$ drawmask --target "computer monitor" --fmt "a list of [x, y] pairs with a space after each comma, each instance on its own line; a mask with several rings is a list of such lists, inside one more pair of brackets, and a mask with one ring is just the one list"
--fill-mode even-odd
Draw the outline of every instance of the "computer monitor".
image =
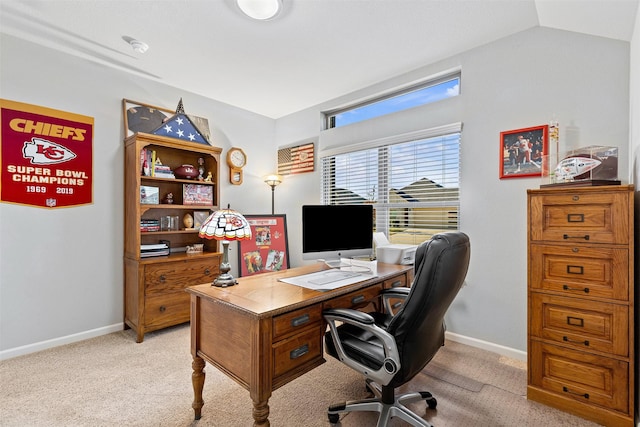
[[342, 258], [347, 258], [365, 256], [373, 257], [373, 206], [369, 204], [359, 205], [302, 205], [302, 251], [304, 260], [316, 260], [323, 259], [329, 262], [338, 261]]

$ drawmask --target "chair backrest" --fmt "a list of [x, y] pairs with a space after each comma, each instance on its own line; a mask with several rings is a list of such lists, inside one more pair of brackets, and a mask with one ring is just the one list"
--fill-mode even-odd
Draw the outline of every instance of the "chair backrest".
[[461, 232], [446, 232], [435, 235], [432, 239], [421, 244], [416, 251], [415, 267], [415, 275], [411, 290], [401, 310], [398, 311], [389, 324], [387, 331], [395, 337], [400, 356], [401, 368], [389, 385], [396, 387], [408, 381], [425, 367], [444, 343], [444, 315], [463, 284], [467, 273], [470, 256], [470, 244], [468, 236]]

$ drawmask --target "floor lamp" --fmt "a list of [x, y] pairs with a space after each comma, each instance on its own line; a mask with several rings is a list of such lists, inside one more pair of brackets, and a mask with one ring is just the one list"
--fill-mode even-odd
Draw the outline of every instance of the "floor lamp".
[[269, 175], [264, 178], [264, 182], [268, 184], [271, 188], [272, 192], [272, 198], [271, 202], [272, 206], [272, 216], [274, 213], [274, 201], [275, 187], [281, 183], [283, 178], [279, 175], [275, 174], [270, 174], [272, 175]]

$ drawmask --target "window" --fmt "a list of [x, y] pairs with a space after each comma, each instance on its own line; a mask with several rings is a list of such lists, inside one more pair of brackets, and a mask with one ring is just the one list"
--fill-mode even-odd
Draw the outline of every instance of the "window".
[[322, 158], [322, 204], [357, 204], [370, 203], [374, 205], [376, 231], [384, 232], [392, 243], [419, 244], [439, 232], [458, 229], [459, 205], [459, 180], [460, 130], [433, 137], [425, 137], [348, 152], [331, 155]]
[[416, 86], [379, 98], [374, 99], [354, 106], [325, 113], [326, 123], [326, 128], [333, 128], [343, 126], [392, 113], [427, 104], [455, 96], [459, 95], [460, 73], [454, 74]]

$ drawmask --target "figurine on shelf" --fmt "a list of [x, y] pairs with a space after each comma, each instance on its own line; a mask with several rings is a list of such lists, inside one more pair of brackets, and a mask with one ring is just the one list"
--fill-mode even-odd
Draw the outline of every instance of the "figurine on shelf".
[[204, 179], [204, 158], [200, 157], [198, 160], [198, 164], [199, 166], [198, 170], [199, 172], [198, 179], [199, 181], [203, 181]]
[[212, 173], [209, 171], [207, 176], [204, 181], [209, 183], [212, 182]]
[[173, 204], [173, 193], [169, 192], [169, 194], [168, 192], [163, 200], [163, 202], [166, 204]]

